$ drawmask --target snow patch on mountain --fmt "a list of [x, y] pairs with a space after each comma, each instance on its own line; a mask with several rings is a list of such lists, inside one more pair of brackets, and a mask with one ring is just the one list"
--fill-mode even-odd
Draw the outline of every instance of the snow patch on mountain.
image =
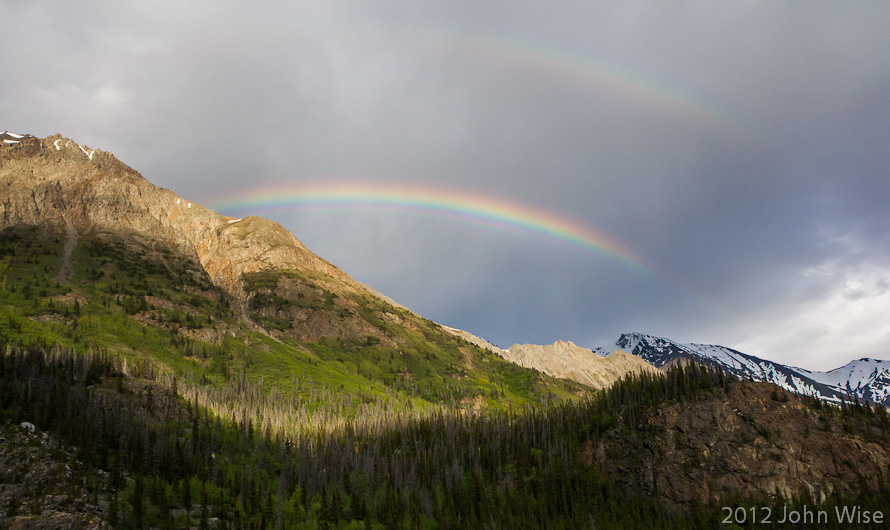
[[83, 153], [87, 155], [90, 160], [92, 160], [93, 159], [93, 155], [95, 151], [94, 149], [89, 149], [81, 145], [77, 145]]
[[4, 131], [0, 134], [0, 138], [3, 144], [17, 144], [29, 138], [33, 138], [33, 136], [29, 134], [21, 134], [13, 133], [9, 131]]
[[[91, 149], [84, 145], [78, 144], [69, 139], [60, 137], [55, 139], [52, 144], [56, 151], [59, 151], [63, 148], [79, 149], [89, 160], [93, 160], [95, 155], [102, 152], [100, 149]], [[4, 131], [0, 134], [0, 138], [3, 144], [18, 144], [30, 139], [37, 138], [29, 134], [19, 134], [8, 131]]]

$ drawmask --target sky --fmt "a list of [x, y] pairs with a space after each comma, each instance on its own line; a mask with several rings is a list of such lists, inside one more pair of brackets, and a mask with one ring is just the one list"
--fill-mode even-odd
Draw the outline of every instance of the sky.
[[861, 357], [890, 358], [890, 35], [888, 2], [692, 1], [475, 2], [209, 1], [171, 2], [0, 0], [0, 129], [44, 137], [57, 133], [113, 154], [159, 186], [231, 216], [258, 215], [279, 221], [313, 251], [356, 278], [433, 321], [469, 331], [502, 346], [570, 340], [587, 348], [612, 343], [624, 332], [643, 332], [684, 342], [719, 344], [786, 364], [824, 371]]

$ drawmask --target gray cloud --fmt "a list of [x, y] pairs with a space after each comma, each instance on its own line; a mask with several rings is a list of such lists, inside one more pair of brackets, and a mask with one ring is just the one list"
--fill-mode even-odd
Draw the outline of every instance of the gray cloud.
[[[641, 256], [649, 271], [567, 244], [494, 232], [471, 225], [379, 212], [328, 211], [256, 212], [277, 218], [317, 252], [363, 281], [437, 321], [467, 329], [503, 345], [566, 339], [589, 345], [614, 339], [622, 331], [641, 330], [681, 340], [749, 347], [764, 356], [822, 369], [864, 354], [890, 356], [886, 321], [867, 316], [885, 312], [890, 213], [887, 203], [890, 70], [890, 36], [882, 26], [890, 11], [884, 2], [837, 3], [743, 2], [716, 6], [711, 2], [564, 2], [559, 5], [524, 2], [466, 3], [263, 2], [249, 7], [231, 2], [78, 3], [4, 2], [0, 31], [7, 43], [0, 56], [0, 127], [44, 136], [57, 132], [114, 153], [154, 182], [204, 204], [252, 186], [354, 181], [397, 186], [432, 186], [509, 201], [601, 230]], [[845, 333], [858, 337], [843, 347]]]

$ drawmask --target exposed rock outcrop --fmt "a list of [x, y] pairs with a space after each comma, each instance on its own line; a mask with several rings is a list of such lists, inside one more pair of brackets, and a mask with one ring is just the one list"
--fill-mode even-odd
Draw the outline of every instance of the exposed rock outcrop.
[[787, 500], [807, 494], [813, 503], [820, 503], [834, 493], [849, 495], [864, 485], [876, 489], [890, 479], [890, 450], [880, 442], [882, 429], [874, 424], [866, 425], [868, 432], [852, 434], [855, 428], [830, 405], [815, 410], [804, 398], [796, 398], [770, 383], [733, 384], [728, 392], [719, 391], [697, 400], [663, 404], [639, 418], [630, 428], [636, 434], [628, 436], [627, 430], [614, 429], [586, 450], [589, 459], [620, 480], [626, 490], [650, 495], [661, 494], [669, 506], [682, 510], [696, 503], [715, 503], [740, 498], [775, 499], [778, 493]]
[[107, 491], [109, 479], [107, 472], [101, 471], [95, 474], [96, 481], [103, 491], [92, 496], [84, 485], [87, 466], [77, 461], [75, 452], [72, 448], [61, 445], [57, 439], [38, 429], [29, 422], [23, 422], [19, 425], [2, 422], [0, 426], [0, 441], [3, 445], [3, 450], [0, 454], [0, 507], [0, 527], [15, 530], [43, 529], [50, 530], [89, 529], [112, 529], [106, 520], [110, 497]]
[[558, 341], [551, 345], [514, 344], [507, 350], [501, 350], [501, 355], [506, 359], [521, 366], [535, 369], [552, 376], [573, 380], [597, 389], [606, 388], [620, 378], [631, 372], [649, 372], [654, 373], [659, 371], [644, 360], [620, 350], [616, 350], [606, 357], [596, 355], [593, 351], [576, 345], [570, 341]]

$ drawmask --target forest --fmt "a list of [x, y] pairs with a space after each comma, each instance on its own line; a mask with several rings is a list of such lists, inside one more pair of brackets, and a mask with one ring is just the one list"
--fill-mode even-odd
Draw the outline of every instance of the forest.
[[[5, 444], [0, 480], [0, 525], [61, 512], [82, 514], [81, 527], [98, 521], [119, 529], [497, 529], [647, 529], [716, 528], [724, 517], [721, 507], [857, 506], [872, 510], [890, 506], [890, 469], [857, 469], [858, 479], [817, 500], [807, 495], [755, 497], [723, 490], [720, 502], [672, 498], [644, 473], [666, 437], [689, 453], [691, 445], [676, 428], [655, 426], [671, 406], [683, 410], [721, 401], [738, 389], [761, 388], [701, 365], [679, 365], [659, 375], [631, 375], [601, 393], [513, 365], [406, 310], [362, 294], [333, 290], [330, 278], [314, 278], [295, 271], [268, 271], [248, 276], [250, 318], [267, 326], [263, 331], [251, 327], [195, 262], [167, 249], [108, 234], [82, 234], [75, 250], [73, 274], [64, 283], [58, 280], [63, 235], [35, 227], [15, 227], [0, 232], [0, 436]], [[852, 403], [834, 407], [781, 392], [768, 401], [772, 404], [801, 403], [815, 433], [830, 433], [858, 443], [890, 446], [890, 425], [885, 408]], [[775, 446], [783, 426], [768, 422], [747, 427], [737, 446]], [[301, 337], [293, 327], [296, 312], [326, 322], [333, 336]], [[855, 467], [847, 455], [831, 455], [845, 467]], [[702, 464], [691, 459], [681, 463], [680, 473]]]
[[[93, 497], [105, 521], [115, 528], [327, 529], [543, 528], [715, 528], [722, 518], [719, 505], [691, 504], [681, 511], [670, 509], [658, 495], [643, 495], [623, 488], [620, 478], [585, 459], [584, 447], [616, 431], [629, 438], [646, 436], [637, 421], [659, 404], [705, 401], [738, 385], [751, 385], [700, 365], [675, 366], [663, 375], [631, 376], [591, 398], [515, 411], [434, 411], [427, 415], [383, 415], [376, 426], [348, 420], [335, 425], [271, 428], [262, 415], [291, 404], [289, 395], [258, 407], [251, 396], [259, 394], [248, 385], [230, 387], [229, 399], [242, 405], [239, 415], [219, 415], [201, 398], [200, 381], [179, 379], [161, 382], [149, 367], [126, 367], [121, 357], [101, 352], [75, 352], [65, 348], [20, 347], [3, 342], [0, 366], [0, 409], [5, 422], [29, 422], [74, 448], [76, 457], [69, 462], [76, 475], [65, 494]], [[807, 402], [859, 434], [867, 432], [886, 445], [890, 432], [886, 410], [853, 403], [826, 412], [819, 402]], [[873, 510], [890, 507], [890, 486], [864, 487], [853, 496], [836, 496], [823, 501], [822, 507], [854, 505]], [[2, 506], [4, 517], [41, 512], [41, 498], [60, 493], [44, 486]], [[815, 506], [813, 498], [771, 499], [774, 506]], [[733, 499], [733, 506], [760, 506], [765, 499]]]

